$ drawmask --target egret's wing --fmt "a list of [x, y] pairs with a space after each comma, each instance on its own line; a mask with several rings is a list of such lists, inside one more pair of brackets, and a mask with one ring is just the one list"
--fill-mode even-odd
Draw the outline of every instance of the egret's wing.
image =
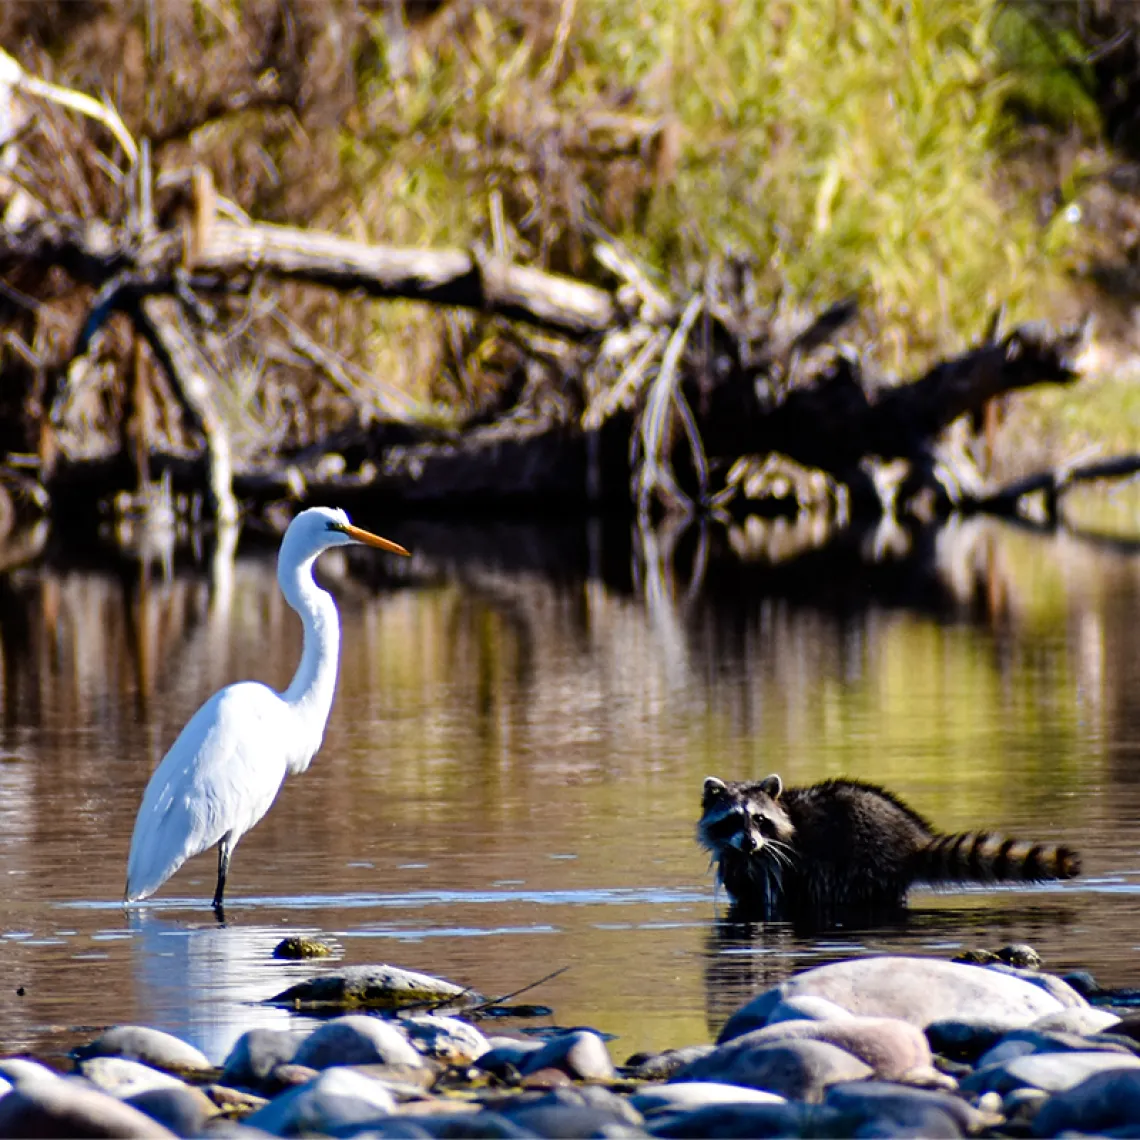
[[231, 834], [234, 842], [264, 815], [276, 796], [285, 774], [285, 747], [281, 738], [289, 711], [279, 696], [264, 686], [250, 683], [228, 687], [216, 694], [193, 715], [150, 779], [136, 821], [129, 855], [126, 896], [128, 901], [144, 898], [159, 888], [183, 863]]

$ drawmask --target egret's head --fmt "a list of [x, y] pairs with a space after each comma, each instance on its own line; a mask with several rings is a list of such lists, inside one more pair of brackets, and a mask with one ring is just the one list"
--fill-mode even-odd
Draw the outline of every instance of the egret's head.
[[279, 561], [301, 562], [318, 554], [325, 549], [340, 545], [361, 544], [408, 557], [409, 552], [398, 544], [352, 525], [343, 509], [316, 507], [300, 512], [291, 522], [282, 541]]

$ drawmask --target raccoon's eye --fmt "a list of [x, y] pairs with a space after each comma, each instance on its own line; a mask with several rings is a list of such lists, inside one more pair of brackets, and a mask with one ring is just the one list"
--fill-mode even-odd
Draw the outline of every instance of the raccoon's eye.
[[759, 813], [752, 813], [751, 818], [752, 825], [758, 829], [763, 836], [770, 837], [775, 834], [775, 826], [769, 818]]

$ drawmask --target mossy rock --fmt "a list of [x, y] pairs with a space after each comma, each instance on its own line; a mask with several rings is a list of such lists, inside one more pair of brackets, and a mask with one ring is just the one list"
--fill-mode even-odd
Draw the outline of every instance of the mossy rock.
[[271, 1004], [288, 1005], [296, 1009], [334, 1010], [369, 1009], [394, 1009], [415, 1005], [470, 1005], [482, 1000], [480, 995], [446, 980], [393, 966], [382, 964], [348, 967], [336, 973], [325, 974], [294, 985], [268, 1000]]
[[273, 957], [277, 959], [298, 960], [330, 957], [334, 952], [333, 947], [318, 939], [303, 935], [298, 935], [285, 938], [274, 948]]

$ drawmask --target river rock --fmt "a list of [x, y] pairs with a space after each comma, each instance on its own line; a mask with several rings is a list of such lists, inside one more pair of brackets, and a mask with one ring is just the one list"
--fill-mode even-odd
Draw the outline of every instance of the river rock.
[[121, 1025], [107, 1030], [93, 1041], [75, 1049], [72, 1055], [79, 1060], [100, 1056], [117, 1057], [140, 1062], [155, 1068], [178, 1072], [211, 1071], [213, 1067], [202, 1051], [170, 1034], [145, 1026]]
[[721, 1041], [732, 1040], [741, 1024], [754, 1024], [759, 1017], [765, 1021], [779, 1002], [793, 996], [809, 995], [827, 998], [856, 1015], [902, 1018], [923, 1029], [933, 1022], [949, 1019], [971, 1021], [1008, 1029], [1025, 1027], [1040, 1017], [1064, 1008], [1059, 1000], [1037, 984], [993, 969], [933, 959], [886, 955], [842, 961], [806, 971], [759, 995], [731, 1017], [719, 1036]]
[[790, 1103], [742, 1104], [715, 1105], [690, 1111], [655, 1116], [650, 1123], [653, 1137], [688, 1139], [698, 1136], [707, 1140], [752, 1140], [770, 1137], [793, 1137], [805, 1135], [834, 1136], [844, 1135], [838, 1128], [841, 1117], [831, 1109]]
[[628, 1101], [604, 1088], [587, 1086], [582, 1088], [560, 1088], [538, 1096], [526, 1095], [496, 1105], [497, 1111], [508, 1120], [529, 1135], [545, 1137], [620, 1136], [645, 1136], [642, 1116]]
[[983, 967], [992, 971], [1021, 979], [1041, 988], [1057, 999], [1063, 1008], [1087, 1008], [1088, 1001], [1073, 987], [1061, 977], [1045, 972], [1004, 963], [991, 963]]
[[810, 994], [791, 995], [778, 1002], [769, 1013], [764, 1024], [775, 1024], [780, 1022], [798, 1020], [832, 1021], [839, 1020], [853, 1016], [848, 1010], [828, 999]]
[[310, 1082], [280, 1095], [245, 1120], [246, 1124], [277, 1136], [292, 1136], [310, 1132], [323, 1133], [358, 1131], [373, 1122], [386, 1117], [395, 1110], [395, 1100], [381, 1082], [342, 1067], [332, 1067], [326, 1069]]
[[332, 1066], [375, 1063], [417, 1065], [423, 1064], [423, 1060], [396, 1024], [376, 1017], [358, 1014], [344, 1016], [325, 1023], [310, 1033], [299, 1045], [291, 1063], [322, 1070]]
[[960, 1082], [963, 1091], [980, 1092], [995, 1091], [1001, 1096], [1016, 1088], [1031, 1087], [1050, 1092], [1061, 1092], [1076, 1086], [1093, 1074], [1110, 1070], [1140, 1070], [1140, 1059], [1129, 1053], [1101, 1052], [1054, 1052], [1025, 1055], [982, 1068]]
[[785, 1103], [785, 1099], [774, 1093], [727, 1083], [694, 1081], [682, 1083], [672, 1083], [642, 1090], [630, 1097], [630, 1104], [644, 1116], [665, 1111], [689, 1111], [714, 1105], [744, 1103], [757, 1104]]
[[533, 1140], [535, 1133], [524, 1129], [498, 1112], [485, 1109], [474, 1114], [457, 1112], [412, 1118], [404, 1117], [392, 1117], [378, 1128], [374, 1125], [370, 1128], [369, 1136], [390, 1137], [395, 1138], [413, 1134], [395, 1131], [399, 1124], [413, 1125], [418, 1131], [413, 1135], [459, 1140], [470, 1138], [474, 1140]]
[[896, 1080], [909, 1071], [930, 1068], [932, 1057], [926, 1037], [918, 1027], [900, 1019], [848, 1015], [840, 1019], [783, 1021], [749, 1033], [751, 1040], [772, 1040], [809, 1039], [823, 1041], [840, 1047], [870, 1066], [876, 1075], [887, 1080]]
[[449, 999], [474, 1003], [481, 999], [479, 995], [444, 979], [388, 965], [349, 966], [335, 973], [321, 975], [295, 985], [273, 997], [270, 1002], [301, 1008], [371, 1008], [388, 1010], [422, 1002], [435, 1003]]
[[242, 1034], [235, 1043], [225, 1060], [221, 1077], [222, 1083], [256, 1088], [266, 1081], [277, 1065], [291, 1062], [304, 1036], [289, 1031], [267, 1028], [254, 1028]]
[[1071, 1088], [1051, 1096], [1033, 1119], [1031, 1127], [1034, 1137], [1050, 1137], [1070, 1131], [1082, 1134], [1100, 1134], [1112, 1129], [1136, 1129], [1140, 1124], [1140, 1069], [1130, 1068], [1104, 1071], [1093, 1075]]
[[475, 1060], [476, 1067], [500, 1077], [508, 1074], [511, 1070], [520, 1071], [526, 1057], [541, 1050], [544, 1042], [529, 1039], [524, 1040], [499, 1036], [489, 1038], [490, 1049]]
[[1075, 1034], [1088, 1035], [1108, 1030], [1121, 1023], [1121, 1018], [1108, 1010], [1091, 1006], [1069, 1008], [1040, 1018], [1032, 1024], [1031, 1028], [1043, 1031], [1065, 1032]]
[[819, 1103], [826, 1087], [837, 1082], [862, 1079], [871, 1075], [870, 1067], [843, 1049], [823, 1041], [791, 1039], [780, 1041], [758, 1038], [752, 1033], [717, 1047], [713, 1052], [685, 1067], [673, 1079], [678, 1082], [705, 1081], [729, 1083], [773, 1092], [788, 1099]]
[[32, 1082], [13, 1089], [0, 1099], [0, 1136], [55, 1138], [74, 1137], [89, 1140], [120, 1137], [141, 1140], [167, 1140], [175, 1134], [136, 1108], [79, 1081], [57, 1080]]
[[[851, 1123], [850, 1135], [885, 1135], [879, 1131], [868, 1133], [864, 1130], [868, 1123], [889, 1121], [913, 1135], [930, 1136], [956, 1136], [979, 1131], [986, 1123], [985, 1116], [961, 1098], [948, 1093], [924, 1090], [890, 1082], [873, 1080], [835, 1085], [827, 1090], [824, 1103], [839, 1112]], [[890, 1135], [900, 1135], [899, 1131], [892, 1131]]]
[[160, 1088], [185, 1087], [182, 1081], [175, 1077], [139, 1062], [115, 1056], [96, 1056], [79, 1062], [78, 1070], [93, 1086], [120, 1099], [124, 1100], [146, 1091]]
[[525, 1076], [547, 1068], [559, 1070], [575, 1080], [611, 1080], [616, 1074], [615, 1067], [603, 1040], [598, 1034], [588, 1030], [573, 1030], [547, 1040], [540, 1049], [524, 1056], [519, 1070]]
[[56, 1071], [37, 1061], [21, 1057], [0, 1058], [0, 1077], [11, 1085], [16, 1086], [31, 1082], [50, 1080], [58, 1080], [60, 1076]]
[[708, 1044], [702, 1044], [684, 1047], [642, 1057], [636, 1065], [631, 1065], [629, 1074], [632, 1079], [643, 1081], [664, 1081], [669, 1079], [684, 1066], [712, 1052], [715, 1046]]
[[399, 1024], [414, 1047], [422, 1053], [447, 1064], [460, 1064], [471, 1063], [489, 1051], [491, 1046], [486, 1036], [474, 1026], [457, 1018], [421, 1014], [401, 1018]]
[[1122, 1042], [1087, 1037], [1073, 1033], [1042, 1031], [1032, 1027], [1007, 1033], [978, 1059], [977, 1065], [979, 1069], [1035, 1053], [1084, 1052], [1109, 1052], [1132, 1055], [1132, 1050]]
[[218, 1108], [208, 1096], [199, 1089], [186, 1085], [176, 1087], [154, 1088], [128, 1098], [127, 1102], [181, 1137], [192, 1137], [200, 1135], [207, 1121], [219, 1114]]

